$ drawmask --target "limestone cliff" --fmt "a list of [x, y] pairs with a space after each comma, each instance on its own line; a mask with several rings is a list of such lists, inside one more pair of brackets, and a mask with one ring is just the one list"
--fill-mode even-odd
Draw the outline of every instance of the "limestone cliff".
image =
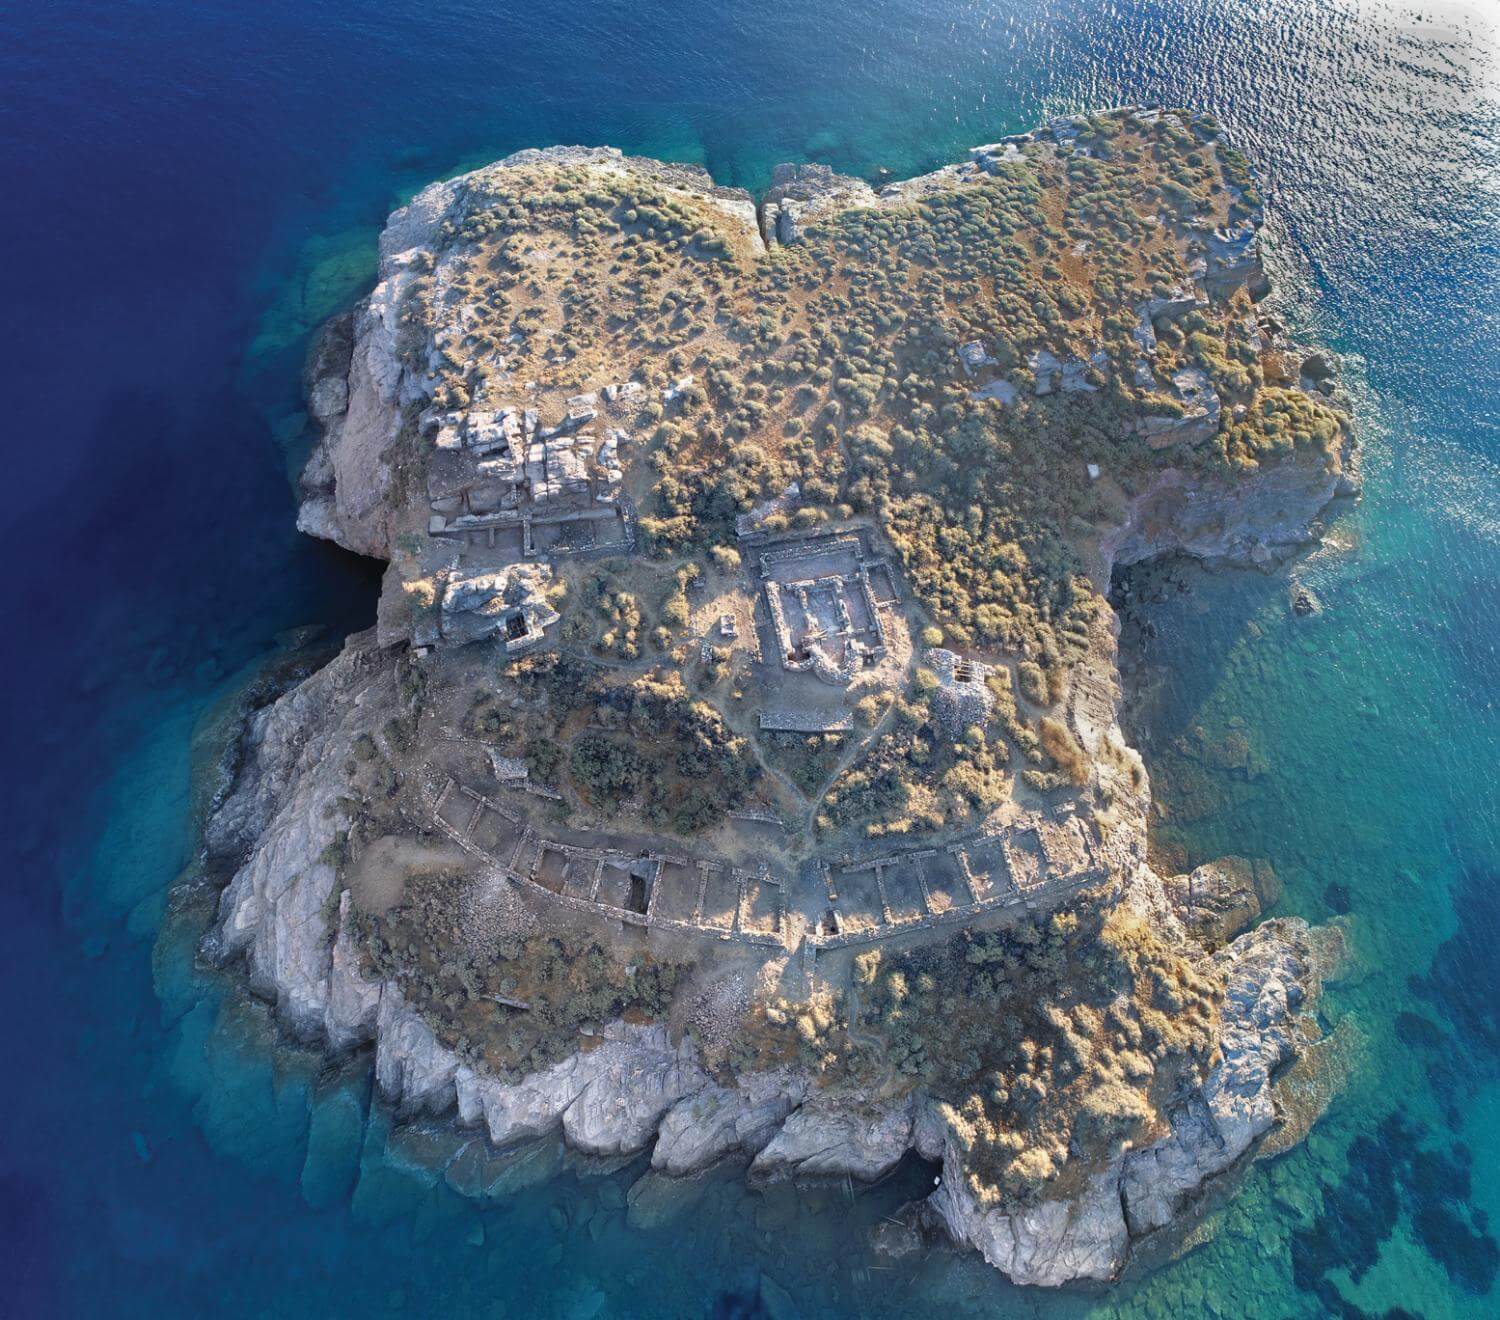
[[335, 542], [356, 553], [389, 560], [400, 507], [391, 485], [397, 477], [397, 441], [410, 408], [429, 399], [440, 360], [413, 353], [408, 309], [415, 286], [432, 273], [443, 226], [451, 223], [471, 193], [482, 190], [488, 181], [525, 167], [586, 165], [612, 175], [645, 177], [673, 192], [705, 198], [740, 241], [760, 243], [755, 204], [745, 191], [716, 186], [703, 168], [625, 156], [613, 148], [556, 147], [520, 151], [475, 173], [432, 185], [390, 216], [380, 238], [377, 286], [349, 316], [337, 318], [320, 331], [311, 354], [307, 376], [309, 410], [321, 433], [303, 474], [298, 529]]

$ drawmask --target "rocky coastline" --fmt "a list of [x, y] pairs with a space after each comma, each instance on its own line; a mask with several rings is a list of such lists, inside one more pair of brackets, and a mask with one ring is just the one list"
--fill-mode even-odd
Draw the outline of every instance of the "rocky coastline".
[[[594, 1047], [514, 1084], [483, 1076], [446, 1048], [393, 985], [374, 984], [362, 976], [347, 927], [348, 893], [337, 894], [334, 868], [316, 861], [334, 839], [324, 805], [339, 788], [318, 767], [338, 762], [340, 737], [351, 741], [359, 725], [331, 726], [327, 716], [355, 706], [361, 692], [390, 680], [370, 633], [353, 636], [337, 660], [252, 717], [244, 735], [243, 766], [229, 795], [210, 818], [205, 847], [217, 861], [241, 857], [204, 950], [216, 964], [242, 958], [252, 989], [274, 1002], [289, 1034], [342, 1052], [371, 1046], [375, 1079], [383, 1097], [404, 1117], [451, 1115], [502, 1150], [557, 1131], [577, 1151], [607, 1157], [651, 1149], [651, 1169], [675, 1177], [692, 1176], [728, 1159], [744, 1162], [752, 1179], [850, 1177], [869, 1183], [889, 1173], [909, 1151], [942, 1165], [941, 1182], [912, 1223], [949, 1232], [1017, 1283], [1047, 1285], [1118, 1276], [1136, 1239], [1170, 1227], [1209, 1183], [1237, 1165], [1278, 1122], [1274, 1078], [1317, 1033], [1312, 1017], [1322, 980], [1338, 963], [1336, 932], [1311, 930], [1298, 919], [1273, 919], [1239, 935], [1213, 956], [1230, 980], [1221, 1057], [1205, 1081], [1174, 1108], [1170, 1133], [1147, 1148], [1127, 1153], [1070, 1198], [1014, 1209], [978, 1205], [966, 1186], [937, 1108], [917, 1093], [890, 1107], [871, 1106], [858, 1094], [825, 1093], [793, 1070], [751, 1075], [731, 1089], [712, 1081], [689, 1037], [673, 1044], [664, 1025], [610, 1024]], [[1143, 866], [1130, 899], [1184, 941], [1190, 939], [1159, 878]], [[1226, 542], [1221, 560], [1240, 562]]]
[[[1140, 1239], [1172, 1231], [1209, 1186], [1248, 1159], [1278, 1123], [1277, 1076], [1317, 1038], [1316, 1007], [1322, 982], [1337, 966], [1339, 934], [1280, 917], [1246, 928], [1260, 906], [1240, 885], [1208, 943], [1192, 886], [1156, 876], [1144, 859], [1150, 788], [1117, 799], [1132, 862], [1115, 875], [1121, 902], [1180, 946], [1197, 948], [1226, 981], [1217, 1056], [1200, 1081], [1172, 1100], [1164, 1131], [1099, 1165], [1084, 1158], [1047, 1198], [1025, 1205], [982, 1199], [966, 1179], [962, 1151], [941, 1106], [918, 1087], [881, 1099], [784, 1067], [740, 1075], [728, 1086], [707, 1063], [692, 1035], [664, 1022], [614, 1021], [557, 1064], [513, 1080], [493, 1076], [445, 1045], [395, 984], [367, 977], [336, 863], [343, 765], [369, 727], [368, 712], [397, 704], [398, 664], [381, 629], [351, 636], [337, 658], [249, 716], [240, 736], [232, 781], [206, 822], [204, 854], [231, 877], [202, 951], [216, 965], [243, 966], [252, 991], [273, 1002], [288, 1033], [337, 1053], [369, 1049], [379, 1091], [402, 1117], [449, 1115], [501, 1151], [558, 1131], [579, 1152], [612, 1158], [648, 1150], [654, 1175], [687, 1178], [724, 1161], [739, 1161], [753, 1180], [884, 1177], [911, 1151], [941, 1167], [934, 1191], [902, 1217], [913, 1231], [947, 1234], [1017, 1283], [1043, 1286], [1117, 1278]], [[316, 343], [306, 378], [310, 413], [324, 430], [306, 474], [298, 527], [367, 555], [389, 559], [398, 530], [389, 490], [402, 478], [391, 457], [406, 410], [423, 396], [400, 346], [402, 298], [423, 267], [418, 256], [465, 185], [455, 181], [429, 189], [393, 217], [381, 241], [380, 284], [358, 310], [333, 322]], [[1097, 540], [1097, 582], [1131, 564], [1174, 554], [1266, 570], [1312, 541], [1329, 502], [1358, 491], [1357, 463], [1348, 437], [1340, 464], [1326, 467], [1290, 459], [1240, 481], [1209, 480], [1170, 466], [1128, 501], [1124, 518]], [[765, 203], [714, 185], [702, 172], [630, 160], [613, 154], [619, 169], [652, 172], [709, 198], [756, 244], [793, 242], [820, 209], [877, 203], [869, 186], [804, 169], [783, 172]], [[1111, 681], [1110, 717], [1078, 732], [1090, 754], [1109, 740], [1121, 746], [1118, 683]], [[881, 197], [910, 198], [936, 183], [917, 179], [882, 190]], [[565, 149], [529, 159], [599, 159], [599, 153]]]

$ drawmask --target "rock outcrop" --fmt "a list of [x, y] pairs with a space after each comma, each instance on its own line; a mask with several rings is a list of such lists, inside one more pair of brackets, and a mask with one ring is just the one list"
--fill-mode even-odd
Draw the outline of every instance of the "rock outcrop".
[[929, 1208], [956, 1239], [972, 1244], [993, 1265], [1018, 1283], [1054, 1284], [1080, 1278], [1113, 1278], [1127, 1261], [1131, 1240], [1168, 1226], [1214, 1177], [1232, 1168], [1277, 1121], [1272, 1080], [1304, 1043], [1305, 1011], [1317, 994], [1337, 936], [1312, 931], [1298, 919], [1268, 921], [1216, 955], [1228, 978], [1219, 1058], [1202, 1083], [1171, 1111], [1169, 1134], [1141, 1150], [1127, 1152], [1087, 1179], [1084, 1190], [1076, 1196], [1023, 1207], [982, 1205], [964, 1180], [959, 1159], [946, 1152], [941, 1186], [930, 1199]]
[[430, 274], [442, 227], [453, 218], [468, 193], [510, 169], [542, 163], [564, 165], [584, 163], [613, 173], [643, 175], [671, 189], [702, 197], [724, 217], [728, 231], [758, 246], [762, 244], [756, 203], [745, 190], [718, 186], [703, 168], [626, 156], [615, 148], [558, 147], [523, 150], [473, 173], [431, 185], [390, 216], [380, 238], [377, 285], [355, 310], [320, 331], [303, 380], [310, 410], [322, 431], [302, 475], [298, 529], [335, 542], [354, 552], [381, 559], [391, 558], [398, 501], [390, 498], [400, 436], [411, 405], [430, 401], [435, 362], [422, 360], [403, 339], [403, 312], [416, 285]]
[[592, 1155], [615, 1155], [635, 1152], [647, 1146], [665, 1115], [678, 1101], [701, 1090], [708, 1082], [689, 1039], [672, 1046], [664, 1026], [632, 1026], [618, 1022], [606, 1028], [595, 1047], [511, 1085], [466, 1067], [456, 1070], [458, 1114], [465, 1123], [483, 1124], [495, 1145], [505, 1145], [561, 1128], [570, 1145]]
[[788, 1069], [772, 1073], [755, 1073], [743, 1078], [733, 1088], [712, 1083], [676, 1103], [663, 1115], [652, 1156], [652, 1167], [666, 1174], [685, 1175], [708, 1168], [724, 1158], [741, 1155], [758, 1156], [779, 1132], [790, 1114], [801, 1104], [808, 1092], [808, 1081]]
[[1167, 468], [1130, 502], [1125, 520], [1100, 540], [1104, 583], [1114, 569], [1174, 554], [1211, 562], [1260, 567], [1270, 566], [1316, 541], [1318, 518], [1333, 500], [1359, 491], [1358, 467], [1351, 439], [1340, 462], [1325, 467], [1289, 459], [1232, 482], [1199, 478], [1177, 468]]
[[791, 1177], [813, 1178], [849, 1175], [864, 1181], [873, 1181], [893, 1169], [911, 1145], [913, 1118], [910, 1101], [884, 1107], [868, 1107], [848, 1096], [835, 1095], [820, 1096], [792, 1112], [769, 1143], [756, 1156], [751, 1165], [751, 1174], [763, 1179]]
[[244, 736], [243, 764], [233, 788], [207, 823], [205, 847], [209, 857], [245, 857], [220, 900], [220, 919], [210, 939], [209, 953], [222, 961], [243, 953], [254, 989], [275, 1001], [284, 1024], [299, 1036], [348, 1043], [367, 1037], [372, 1025], [374, 992], [359, 982], [348, 940], [335, 938], [330, 916], [341, 909], [332, 857], [339, 829], [343, 785], [334, 771], [364, 728], [364, 705], [390, 699], [394, 669], [368, 632], [351, 637], [339, 658], [253, 716]]
[[1233, 1166], [1277, 1121], [1271, 1082], [1276, 1072], [1294, 1056], [1304, 1039], [1304, 1008], [1320, 987], [1319, 967], [1330, 957], [1326, 946], [1338, 937], [1328, 932], [1314, 933], [1299, 919], [1272, 920], [1246, 934], [1216, 957], [1229, 975], [1219, 1059], [1200, 1089], [1172, 1114], [1170, 1135], [1155, 1144], [1126, 1158], [1120, 1189], [1131, 1232], [1137, 1235], [1166, 1226], [1207, 1180]]
[[[388, 560], [390, 556], [395, 511], [387, 497], [392, 477], [391, 453], [401, 426], [403, 408], [422, 394], [399, 352], [400, 308], [423, 266], [421, 242], [430, 240], [441, 217], [428, 207], [389, 226], [381, 239], [381, 280], [353, 315], [353, 341], [346, 361], [341, 348], [313, 356], [321, 372], [312, 380], [308, 399], [324, 429], [302, 476], [303, 499], [298, 518], [299, 530], [334, 541], [355, 553]], [[411, 239], [410, 249], [391, 251], [397, 241]]]
[[1229, 857], [1197, 867], [1189, 874], [1164, 878], [1163, 884], [1175, 912], [1189, 934], [1207, 949], [1216, 951], [1248, 928], [1275, 899], [1279, 892], [1279, 884], [1268, 866], [1255, 864], [1246, 859]]
[[863, 180], [838, 174], [824, 164], [781, 164], [773, 170], [772, 182], [760, 209], [762, 233], [768, 246], [777, 243], [790, 245], [801, 241], [803, 227], [820, 216], [855, 206], [870, 206], [876, 203], [875, 191]]
[[955, 1240], [971, 1245], [991, 1264], [1016, 1283], [1049, 1286], [1082, 1279], [1112, 1279], [1122, 1267], [1127, 1253], [1129, 1234], [1120, 1201], [1118, 1164], [1092, 1175], [1081, 1195], [1027, 1206], [982, 1207], [966, 1183], [957, 1159], [945, 1159], [941, 1184], [930, 1199], [931, 1209]]

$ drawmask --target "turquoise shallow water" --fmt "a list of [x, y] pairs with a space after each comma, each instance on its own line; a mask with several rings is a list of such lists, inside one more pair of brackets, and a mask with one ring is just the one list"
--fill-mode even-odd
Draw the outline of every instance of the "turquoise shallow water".
[[[1493, 1315], [1500, 1202], [1500, 832], [1494, 790], [1500, 605], [1496, 34], [1482, 13], [1346, 4], [772, 3], [750, 11], [606, 3], [510, 12], [478, 3], [193, 5], [162, 3], [11, 9], [0, 145], [24, 201], [0, 221], [15, 263], [8, 366], [16, 451], [2, 528], [16, 573], [4, 733], [12, 875], [0, 891], [0, 946], [15, 1080], [0, 1146], [0, 1315], [700, 1315], [815, 1314]], [[193, 969], [194, 909], [163, 925], [167, 889], [190, 859], [188, 780], [193, 725], [287, 627], [320, 622], [335, 637], [371, 617], [372, 575], [295, 537], [284, 471], [298, 448], [296, 372], [307, 328], [369, 280], [379, 218], [424, 180], [523, 146], [582, 140], [707, 164], [722, 181], [759, 188], [780, 159], [818, 159], [857, 173], [918, 171], [1053, 111], [1129, 100], [1186, 101], [1215, 111], [1260, 165], [1269, 188], [1283, 314], [1347, 355], [1367, 449], [1367, 500], [1339, 520], [1335, 544], [1296, 568], [1327, 608], [1309, 621], [1289, 615], [1284, 577], [1163, 574], [1127, 643], [1140, 695], [1134, 714], [1164, 809], [1157, 845], [1186, 863], [1233, 851], [1270, 859], [1285, 885], [1279, 911], [1347, 921], [1356, 960], [1324, 1006], [1352, 1065], [1348, 1084], [1303, 1149], [1255, 1166], [1191, 1251], [1106, 1293], [1026, 1294], [946, 1251], [892, 1272], [868, 1255], [868, 1228], [920, 1184], [920, 1167], [861, 1197], [761, 1197], [724, 1177], [650, 1231], [627, 1228], [621, 1201], [638, 1167], [605, 1174], [540, 1148], [479, 1203], [425, 1173], [443, 1131], [392, 1134], [358, 1069], [332, 1076], [275, 1038], [263, 1008]], [[502, 1170], [463, 1166], [454, 1181], [495, 1180]]]

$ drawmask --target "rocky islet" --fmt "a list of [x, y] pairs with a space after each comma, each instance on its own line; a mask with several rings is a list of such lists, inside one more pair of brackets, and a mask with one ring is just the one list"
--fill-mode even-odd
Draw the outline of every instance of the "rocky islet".
[[[1204, 120], [1139, 110], [1058, 122], [929, 176], [880, 189], [807, 167], [784, 171], [761, 206], [695, 171], [583, 148], [530, 152], [424, 192], [388, 224], [377, 290], [318, 340], [308, 370], [309, 409], [324, 431], [308, 467], [299, 526], [391, 562], [376, 628], [247, 723], [236, 773], [208, 825], [207, 850], [232, 872], [208, 951], [244, 963], [291, 1030], [340, 1050], [372, 1042], [380, 1090], [405, 1113], [451, 1111], [501, 1147], [558, 1129], [580, 1150], [610, 1156], [653, 1146], [653, 1168], [677, 1176], [738, 1156], [754, 1177], [881, 1177], [911, 1148], [943, 1165], [938, 1189], [913, 1217], [972, 1246], [1018, 1283], [1054, 1284], [1118, 1274], [1134, 1238], [1163, 1229], [1276, 1125], [1275, 1076], [1317, 1032], [1312, 1010], [1337, 937], [1283, 919], [1237, 934], [1235, 913], [1201, 912], [1192, 882], [1163, 884], [1145, 860], [1149, 784], [1119, 731], [1112, 619], [1102, 602], [1114, 568], [1168, 554], [1267, 567], [1310, 540], [1327, 502], [1357, 488], [1353, 449], [1325, 355], [1300, 356], [1256, 316], [1258, 205], [1238, 162]], [[856, 959], [878, 950], [893, 963], [944, 940], [1003, 940], [1079, 911], [1130, 913], [1202, 982], [1203, 1026], [1122, 1140], [1067, 1136], [1064, 1160], [1019, 1196], [974, 1173], [975, 1141], [956, 1120], [962, 1097], [891, 1064]], [[869, 217], [895, 216], [903, 243], [940, 268], [945, 251], [910, 219], [991, 187], [1020, 198], [1016, 279], [1058, 284], [1049, 315], [1001, 337], [967, 338], [969, 324], [912, 325], [938, 292], [914, 281], [911, 312], [886, 328], [912, 369], [904, 379], [854, 323], [825, 367], [808, 328], [810, 259], [862, 297], [860, 264], [885, 248]], [[900, 534], [916, 508], [966, 518], [902, 467], [922, 434], [959, 437], [1020, 423], [1049, 438], [1049, 468], [1084, 492], [1056, 535], [1072, 561], [1027, 573], [1011, 615], [956, 608], [921, 539]], [[1087, 189], [1101, 161], [1147, 179], [1165, 280], [1089, 258]], [[515, 986], [475, 981], [471, 933], [454, 924], [433, 949], [379, 923], [426, 886], [474, 898], [464, 909], [485, 933], [477, 957], [506, 942]], [[506, 1022], [540, 1017], [550, 988], [523, 984], [549, 931], [554, 964], [619, 964], [628, 975], [540, 1044]], [[794, 705], [837, 756], [807, 790], [766, 752], [757, 716]], [[912, 765], [895, 838], [875, 811], [839, 810], [867, 758]], [[404, 878], [383, 909], [370, 876], [374, 844], [405, 839]], [[943, 675], [984, 686], [967, 728], [946, 727]], [[900, 738], [910, 725], [961, 774], [934, 781]], [[588, 700], [560, 712], [558, 665], [587, 666]], [[666, 802], [642, 785], [654, 760], [673, 767]], [[672, 969], [667, 990], [633, 984], [642, 965]], [[628, 623], [656, 591], [659, 632]], [[556, 189], [566, 219], [525, 204]], [[1045, 1061], [1026, 1072], [1031, 1089], [1063, 1075]], [[747, 478], [728, 490], [704, 477], [718, 465]], [[1003, 269], [978, 286], [1006, 307]], [[1113, 1029], [1100, 1023], [1093, 1049], [1111, 1058]], [[757, 307], [755, 287], [792, 294]], [[1089, 428], [1081, 448], [1051, 440]]]

